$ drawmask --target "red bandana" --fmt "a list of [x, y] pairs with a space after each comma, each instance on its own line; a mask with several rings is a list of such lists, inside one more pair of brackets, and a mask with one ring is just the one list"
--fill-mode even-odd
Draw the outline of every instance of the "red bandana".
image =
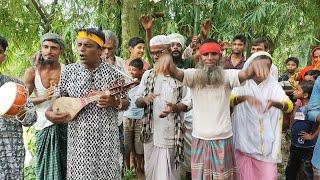
[[221, 47], [218, 43], [210, 42], [208, 43], [206, 43], [200, 46], [199, 50], [201, 55], [205, 54], [206, 53], [213, 53], [211, 52], [221, 54]]

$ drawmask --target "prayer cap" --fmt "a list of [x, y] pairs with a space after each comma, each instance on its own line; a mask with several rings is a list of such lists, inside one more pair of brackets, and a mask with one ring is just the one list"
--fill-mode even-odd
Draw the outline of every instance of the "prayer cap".
[[169, 38], [167, 37], [169, 36], [161, 35], [156, 35], [158, 36], [154, 36], [150, 41], [150, 45], [149, 43], [150, 46], [163, 45], [170, 45], [171, 43]]
[[183, 49], [185, 46], [185, 39], [181, 34], [177, 33], [173, 33], [173, 34], [168, 35], [168, 39], [169, 38], [171, 43], [175, 42], [176, 43], [180, 43]]
[[48, 33], [44, 34], [41, 38], [41, 45], [42, 45], [44, 41], [52, 41], [60, 45], [60, 48], [63, 49], [65, 48], [65, 45], [63, 40], [62, 37], [57, 34], [53, 33]]

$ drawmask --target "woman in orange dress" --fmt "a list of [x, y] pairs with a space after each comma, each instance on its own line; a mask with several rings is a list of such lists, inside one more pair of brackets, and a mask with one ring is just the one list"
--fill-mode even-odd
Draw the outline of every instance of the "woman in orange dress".
[[311, 52], [310, 59], [311, 57], [311, 63], [312, 63], [311, 65], [306, 67], [302, 69], [301, 68], [300, 75], [300, 80], [303, 80], [304, 78], [305, 73], [310, 70], [320, 70], [320, 46], [316, 46]]

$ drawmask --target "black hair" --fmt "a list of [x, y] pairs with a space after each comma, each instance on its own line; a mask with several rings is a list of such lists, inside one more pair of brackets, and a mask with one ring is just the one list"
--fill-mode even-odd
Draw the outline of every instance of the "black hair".
[[265, 50], [269, 50], [269, 41], [265, 38], [259, 38], [255, 39], [252, 43], [252, 46], [258, 46], [259, 44], [263, 44], [265, 49]]
[[291, 61], [295, 63], [297, 67], [299, 66], [299, 62], [298, 58], [294, 57], [288, 57], [290, 58], [286, 59], [285, 64], [286, 64]]
[[140, 70], [142, 70], [144, 65], [142, 60], [140, 59], [142, 58], [138, 58], [131, 60], [129, 64], [129, 66], [132, 66], [139, 69]]
[[85, 28], [87, 29], [82, 29], [78, 30], [78, 32], [82, 31], [87, 32], [87, 33], [97, 35], [100, 39], [101, 37], [101, 41], [102, 39], [105, 44], [105, 36], [103, 32], [104, 31], [99, 30], [101, 29], [93, 28]]
[[320, 71], [318, 70], [311, 70], [307, 71], [304, 75], [304, 77], [308, 75], [313, 76], [315, 80], [316, 80], [319, 75], [320, 75]]
[[311, 95], [313, 90], [314, 85], [314, 81], [310, 80], [304, 80], [299, 83], [299, 84], [303, 92], [303, 93], [307, 93], [308, 94], [308, 98], [310, 98]]
[[238, 35], [234, 36], [233, 41], [234, 42], [236, 40], [241, 40], [239, 41], [243, 42], [244, 46], [246, 43], [246, 37], [245, 36], [240, 34], [241, 35]]
[[8, 46], [8, 41], [6, 40], [7, 39], [1, 36], [0, 37], [0, 44], [4, 50], [5, 52]]
[[201, 42], [201, 46], [202, 45], [206, 43], [218, 43], [215, 39], [207, 38], [209, 39], [205, 39]]
[[133, 48], [137, 45], [141, 43], [144, 44], [145, 44], [145, 42], [142, 38], [138, 37], [135, 37], [131, 38], [128, 42], [128, 47], [132, 47]]

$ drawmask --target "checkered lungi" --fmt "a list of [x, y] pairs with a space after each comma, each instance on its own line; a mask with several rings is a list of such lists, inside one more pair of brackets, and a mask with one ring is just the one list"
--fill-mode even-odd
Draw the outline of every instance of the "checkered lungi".
[[36, 166], [35, 170], [36, 174], [36, 179], [47, 180], [62, 180], [66, 179], [67, 167], [67, 128], [68, 128], [66, 124], [61, 124], [57, 125], [52, 125], [40, 131], [35, 131], [36, 145]]
[[235, 161], [232, 144], [232, 137], [227, 139], [215, 140], [204, 140], [196, 138], [193, 138], [192, 142], [191, 159], [191, 163], [192, 179], [197, 180], [203, 179], [208, 180], [215, 180], [220, 179], [218, 180], [231, 179], [236, 179], [236, 166]]

